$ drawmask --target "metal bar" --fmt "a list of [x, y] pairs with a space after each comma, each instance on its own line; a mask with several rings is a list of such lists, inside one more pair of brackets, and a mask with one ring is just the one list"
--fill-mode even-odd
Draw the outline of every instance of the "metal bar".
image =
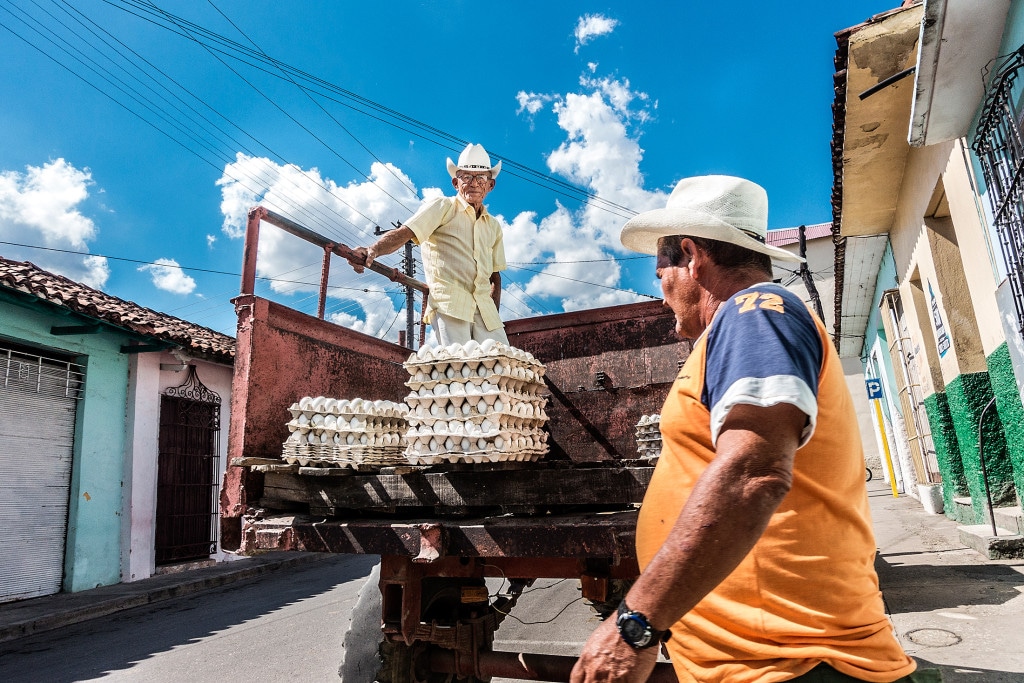
[[[258, 212], [262, 220], [266, 221], [299, 238], [323, 248], [329, 248], [335, 254], [355, 264], [363, 264], [366, 260], [346, 245], [339, 243], [335, 243], [323, 236], [293, 221], [262, 207], [257, 207], [250, 212], [251, 217], [254, 212]], [[408, 286], [424, 292], [429, 290], [426, 284], [407, 276], [398, 269], [386, 266], [375, 261], [369, 269], [388, 278], [394, 282]]]
[[324, 251], [322, 263], [317, 318], [324, 319], [325, 308], [328, 282], [333, 244], [323, 246]]
[[978, 426], [979, 432], [978, 438], [979, 458], [989, 517], [991, 523], [992, 533], [994, 537], [998, 536], [997, 528], [995, 523], [992, 499], [989, 486], [983, 446], [983, 421], [985, 414], [995, 403], [997, 397], [993, 396], [980, 413]]
[[249, 210], [243, 252], [243, 268], [240, 294], [254, 294], [256, 271], [256, 259], [258, 247], [260, 223], [268, 211], [262, 207], [258, 206]]
[[[570, 680], [570, 674], [578, 658], [569, 656], [506, 652], [486, 651], [476, 653], [478, 671], [457, 671], [455, 651], [432, 647], [428, 651], [427, 655], [431, 671], [462, 676], [473, 676], [485, 680], [495, 677], [537, 681], [566, 682]], [[678, 680], [671, 663], [661, 662], [656, 664], [647, 681], [651, 683], [677, 683]]]

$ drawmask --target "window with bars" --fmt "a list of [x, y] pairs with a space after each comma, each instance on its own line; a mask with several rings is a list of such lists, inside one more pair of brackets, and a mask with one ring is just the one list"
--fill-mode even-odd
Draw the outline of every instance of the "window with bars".
[[1017, 78], [1024, 64], [1024, 45], [998, 65], [985, 98], [972, 148], [977, 155], [988, 190], [987, 194], [1007, 273], [1016, 313], [1018, 331], [1024, 332], [1024, 177], [1024, 137], [1022, 133], [1022, 90]]

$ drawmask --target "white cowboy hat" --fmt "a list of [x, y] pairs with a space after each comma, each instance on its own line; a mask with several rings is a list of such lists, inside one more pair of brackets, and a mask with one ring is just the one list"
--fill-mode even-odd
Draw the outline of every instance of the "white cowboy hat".
[[800, 257], [785, 250], [766, 244], [768, 200], [766, 190], [751, 181], [731, 176], [711, 175], [686, 178], [679, 181], [667, 201], [665, 208], [646, 211], [630, 219], [622, 228], [620, 239], [624, 246], [634, 251], [653, 255], [657, 253], [657, 240], [662, 237], [676, 235], [700, 237], [730, 243], [764, 254], [781, 261], [802, 262]]
[[502, 162], [500, 161], [492, 167], [489, 156], [482, 145], [470, 143], [460, 154], [457, 165], [447, 158], [447, 168], [450, 175], [453, 179], [459, 170], [473, 172], [488, 171], [493, 180], [500, 172]]

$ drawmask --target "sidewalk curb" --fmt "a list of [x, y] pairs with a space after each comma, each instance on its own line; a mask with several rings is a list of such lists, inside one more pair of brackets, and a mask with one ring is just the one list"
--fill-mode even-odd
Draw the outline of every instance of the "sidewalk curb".
[[122, 611], [192, 594], [257, 577], [264, 574], [324, 560], [330, 554], [279, 552], [218, 564], [211, 567], [173, 574], [155, 576], [136, 582], [114, 584], [76, 593], [62, 593], [0, 605], [0, 618], [4, 611], [24, 611], [28, 613], [24, 618], [0, 619], [0, 643], [6, 643], [17, 639], [98, 618]]

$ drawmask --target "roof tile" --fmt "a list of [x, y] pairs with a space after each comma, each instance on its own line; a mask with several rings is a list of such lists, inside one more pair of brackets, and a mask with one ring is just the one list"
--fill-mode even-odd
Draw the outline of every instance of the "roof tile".
[[77, 313], [89, 316], [142, 335], [176, 344], [197, 355], [220, 361], [232, 362], [235, 354], [235, 341], [232, 337], [175, 317], [149, 309], [89, 287], [65, 277], [42, 269], [29, 262], [17, 262], [0, 257], [0, 287], [21, 291], [51, 303], [64, 306]]

